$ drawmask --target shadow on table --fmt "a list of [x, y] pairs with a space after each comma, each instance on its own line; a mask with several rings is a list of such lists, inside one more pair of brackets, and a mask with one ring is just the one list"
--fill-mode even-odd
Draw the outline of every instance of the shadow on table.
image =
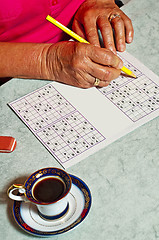
[[10, 78], [0, 78], [0, 86], [9, 81], [10, 80], [12, 79]]

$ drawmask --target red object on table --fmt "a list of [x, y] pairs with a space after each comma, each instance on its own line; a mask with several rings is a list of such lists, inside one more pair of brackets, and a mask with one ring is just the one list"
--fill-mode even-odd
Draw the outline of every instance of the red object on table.
[[0, 136], [0, 153], [9, 153], [15, 150], [17, 142], [16, 143], [16, 139], [10, 136]]

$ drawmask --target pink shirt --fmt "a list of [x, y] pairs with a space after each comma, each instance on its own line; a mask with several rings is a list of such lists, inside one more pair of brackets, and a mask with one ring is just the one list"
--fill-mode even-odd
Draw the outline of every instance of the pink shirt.
[[73, 16], [76, 11], [79, 7], [85, 0], [28, 0], [30, 1], [22, 0], [0, 0], [0, 41], [3, 42], [45, 42], [49, 43], [50, 42], [54, 43], [69, 38], [66, 34], [52, 24], [47, 21], [45, 16], [50, 15], [66, 26], [70, 27]]

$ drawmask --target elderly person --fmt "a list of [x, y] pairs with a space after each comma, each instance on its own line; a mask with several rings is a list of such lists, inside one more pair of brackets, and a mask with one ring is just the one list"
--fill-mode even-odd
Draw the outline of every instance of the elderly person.
[[[120, 51], [124, 51], [127, 43], [131, 43], [133, 39], [133, 29], [131, 21], [116, 4], [114, 0], [33, 0], [27, 2], [23, 0], [6, 0], [1, 2], [0, 15], [0, 78], [9, 77], [52, 80], [78, 87], [87, 88], [94, 86], [96, 78], [100, 79], [99, 83], [99, 87], [107, 86], [111, 81], [119, 76], [123, 65], [122, 61], [116, 56], [116, 50]], [[68, 36], [59, 29], [51, 24], [45, 19], [48, 14], [70, 28], [92, 44], [88, 44], [72, 41], [68, 41]], [[100, 47], [98, 32], [99, 28], [104, 42], [104, 48]]]

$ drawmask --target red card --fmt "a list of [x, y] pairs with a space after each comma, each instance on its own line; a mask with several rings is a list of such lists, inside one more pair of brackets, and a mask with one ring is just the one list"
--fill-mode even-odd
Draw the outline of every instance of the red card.
[[5, 153], [9, 153], [15, 150], [16, 145], [17, 143], [16, 144], [16, 139], [10, 136], [0, 136], [0, 152]]

